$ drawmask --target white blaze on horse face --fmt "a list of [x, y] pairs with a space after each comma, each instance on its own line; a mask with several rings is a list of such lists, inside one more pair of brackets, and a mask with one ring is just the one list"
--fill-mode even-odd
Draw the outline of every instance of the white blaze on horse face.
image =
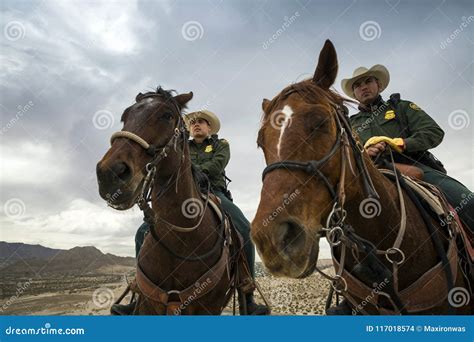
[[283, 109], [276, 115], [280, 115], [282, 112], [285, 116], [280, 128], [280, 134], [277, 146], [277, 154], [280, 159], [280, 150], [283, 136], [286, 129], [291, 123], [291, 117], [294, 113], [292, 109], [289, 105], [285, 105]]

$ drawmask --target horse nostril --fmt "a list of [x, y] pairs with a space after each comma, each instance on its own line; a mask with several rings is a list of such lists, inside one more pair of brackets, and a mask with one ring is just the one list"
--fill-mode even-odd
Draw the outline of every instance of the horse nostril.
[[283, 247], [283, 251], [287, 254], [291, 254], [292, 251], [296, 251], [300, 250], [303, 246], [305, 242], [305, 232], [303, 228], [298, 224], [292, 221], [288, 221], [281, 223], [277, 230], [277, 239], [281, 247]]
[[111, 170], [114, 174], [116, 176], [121, 180], [124, 181], [128, 180], [131, 176], [131, 171], [127, 164], [126, 164], [123, 162], [118, 162], [113, 165], [112, 164]]

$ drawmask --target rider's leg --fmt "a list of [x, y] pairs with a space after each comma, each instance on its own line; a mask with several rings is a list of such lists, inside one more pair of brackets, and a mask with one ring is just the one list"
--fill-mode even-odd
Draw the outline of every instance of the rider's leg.
[[250, 238], [250, 224], [240, 209], [221, 192], [215, 192], [216, 196], [220, 198], [223, 209], [229, 214], [236, 228], [242, 236], [244, 241], [244, 251], [249, 265], [252, 278], [255, 278], [255, 249], [253, 244]]
[[[249, 266], [252, 277], [255, 280], [255, 249], [250, 237], [250, 224], [240, 209], [221, 192], [214, 192], [220, 198], [223, 209], [229, 214], [236, 228], [242, 236], [244, 241], [244, 250]], [[269, 308], [264, 305], [255, 304], [253, 293], [250, 293], [245, 296], [247, 309], [247, 314], [260, 315], [264, 315], [269, 314]]]
[[143, 244], [146, 233], [149, 232], [150, 228], [149, 224], [145, 222], [143, 222], [141, 226], [138, 229], [135, 236], [135, 245], [136, 257], [138, 257], [139, 252]]
[[443, 192], [451, 205], [465, 225], [471, 232], [474, 232], [474, 193], [461, 183], [455, 179], [429, 167], [422, 165], [416, 165], [424, 170], [424, 176], [423, 180], [431, 184], [437, 185]]

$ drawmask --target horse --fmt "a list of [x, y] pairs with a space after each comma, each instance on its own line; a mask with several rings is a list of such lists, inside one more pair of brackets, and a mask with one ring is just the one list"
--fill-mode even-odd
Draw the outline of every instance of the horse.
[[[457, 224], [444, 225], [421, 210], [418, 197], [413, 195], [408, 179], [401, 176], [397, 170], [383, 172], [377, 168], [350, 127], [346, 103], [350, 102], [331, 89], [337, 75], [338, 63], [335, 47], [328, 39], [322, 48], [313, 77], [287, 86], [271, 100], [264, 99], [262, 104], [263, 114], [256, 144], [263, 150], [267, 166], [263, 172], [263, 182], [259, 205], [251, 227], [251, 235], [266, 269], [275, 276], [301, 278], [309, 276], [316, 270], [330, 280], [332, 285], [326, 309], [331, 302], [333, 292], [343, 296], [349, 303], [349, 314], [468, 314], [474, 312], [467, 302], [472, 293], [466, 272], [459, 261], [458, 254]], [[326, 237], [330, 245], [336, 275], [325, 274], [317, 267], [320, 237]], [[456, 304], [456, 290], [468, 297], [463, 306]]]
[[246, 280], [244, 271], [240, 271], [244, 258], [239, 240], [218, 202], [210, 193], [208, 184], [204, 195], [195, 180], [196, 172], [192, 167], [188, 146], [188, 134], [181, 114], [193, 96], [192, 92], [177, 95], [160, 87], [156, 91], [138, 94], [133, 104], [122, 113], [123, 130], [112, 134], [110, 148], [98, 163], [96, 170], [100, 195], [113, 209], [126, 210], [137, 204], [144, 213], [145, 219], [150, 225], [150, 233], [146, 235], [143, 245], [137, 258], [137, 269], [136, 280], [131, 283], [118, 303], [130, 288], [138, 297], [133, 313], [139, 315], [219, 315], [237, 289], [241, 292]]

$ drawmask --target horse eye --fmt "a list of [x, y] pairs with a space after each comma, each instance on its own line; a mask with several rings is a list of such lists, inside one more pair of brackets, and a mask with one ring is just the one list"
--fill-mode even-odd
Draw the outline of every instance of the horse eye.
[[165, 120], [170, 121], [173, 119], [173, 116], [171, 112], [167, 112], [161, 117]]

